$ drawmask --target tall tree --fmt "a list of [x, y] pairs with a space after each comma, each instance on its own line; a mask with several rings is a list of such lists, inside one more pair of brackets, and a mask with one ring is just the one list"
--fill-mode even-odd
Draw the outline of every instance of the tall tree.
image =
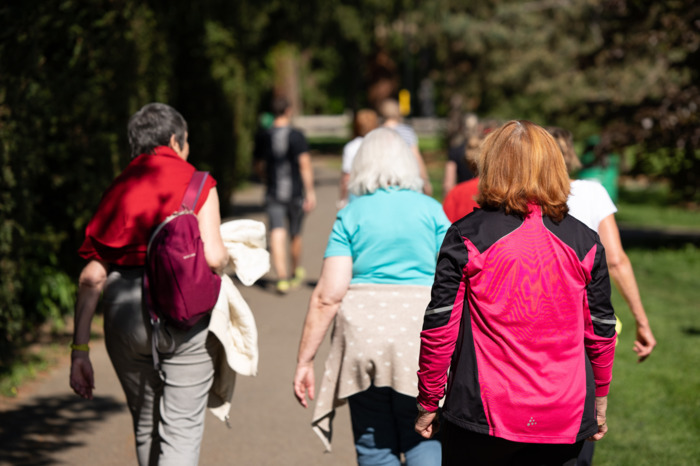
[[534, 0], [530, 1], [494, 0], [470, 4], [448, 0], [423, 1], [418, 8], [422, 13], [414, 16], [420, 34], [414, 39], [423, 47], [434, 51], [437, 65], [430, 71], [443, 93], [442, 101], [447, 102], [454, 93], [462, 95], [466, 110], [505, 118], [528, 118], [542, 124], [554, 124], [570, 128], [580, 137], [602, 132], [600, 151], [620, 150], [626, 146], [638, 153], [633, 171], [658, 174], [670, 178], [676, 193], [688, 200], [700, 200], [700, 158], [698, 109], [700, 22], [700, 4], [691, 0], [680, 0], [652, 3], [629, 0]]
[[[69, 1], [50, 1], [37, 4], [14, 2], [0, 10], [4, 26], [0, 43], [0, 127], [2, 171], [0, 221], [0, 359], [10, 352], [11, 343], [47, 317], [58, 317], [72, 307], [76, 261], [71, 259], [82, 235], [78, 227], [83, 226], [103, 190], [125, 162], [125, 123], [139, 94], [158, 96], [167, 94], [168, 60], [148, 9], [130, 1], [96, 1], [88, 6]], [[135, 31], [141, 31], [139, 44], [130, 36]], [[156, 67], [144, 67], [143, 62], [156, 63]]]

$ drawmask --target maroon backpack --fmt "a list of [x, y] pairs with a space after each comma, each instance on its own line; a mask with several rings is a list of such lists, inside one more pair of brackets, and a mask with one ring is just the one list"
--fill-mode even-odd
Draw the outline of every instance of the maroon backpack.
[[158, 328], [161, 320], [181, 329], [188, 330], [212, 309], [217, 301], [221, 284], [221, 278], [211, 270], [206, 261], [197, 218], [193, 212], [206, 180], [208, 173], [196, 171], [193, 175], [183, 198], [180, 210], [171, 215], [155, 228], [148, 245], [144, 281], [144, 301], [151, 315], [154, 328]]

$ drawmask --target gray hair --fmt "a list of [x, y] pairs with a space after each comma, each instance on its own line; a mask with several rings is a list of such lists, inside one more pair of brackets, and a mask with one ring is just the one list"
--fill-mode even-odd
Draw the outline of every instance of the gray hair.
[[364, 138], [352, 165], [348, 187], [349, 191], [356, 196], [372, 193], [381, 188], [396, 187], [421, 192], [423, 185], [423, 181], [420, 175], [418, 163], [412, 151], [397, 132], [388, 128], [378, 128], [367, 134]]
[[128, 138], [131, 149], [131, 158], [136, 157], [141, 154], [152, 154], [154, 149], [159, 146], [169, 146], [171, 135], [175, 135], [176, 140], [182, 148], [185, 143], [185, 135], [188, 129], [186, 121], [180, 113], [171, 106], [161, 103], [150, 103], [144, 106], [131, 117], [128, 124]]

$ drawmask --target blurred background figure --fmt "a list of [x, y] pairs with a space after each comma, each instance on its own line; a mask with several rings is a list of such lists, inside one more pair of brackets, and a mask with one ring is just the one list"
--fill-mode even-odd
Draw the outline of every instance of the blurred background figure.
[[342, 158], [342, 170], [340, 184], [340, 198], [337, 207], [340, 208], [344, 207], [348, 201], [348, 185], [352, 164], [355, 157], [365, 135], [378, 126], [378, 117], [376, 111], [369, 109], [361, 109], [356, 112], [353, 123], [353, 139], [344, 146]]
[[[277, 276], [276, 290], [281, 294], [285, 294], [302, 283], [305, 277], [305, 271], [301, 265], [302, 245], [301, 231], [304, 215], [316, 207], [316, 198], [313, 177], [313, 170], [307, 142], [303, 134], [291, 126], [292, 107], [284, 97], [276, 97], [271, 104], [274, 117], [273, 125], [257, 137], [254, 151], [255, 167], [259, 177], [266, 181], [266, 205], [269, 221], [271, 260]], [[291, 268], [293, 275], [289, 275], [287, 245], [291, 237]]]
[[[635, 320], [636, 328], [636, 337], [633, 349], [637, 354], [639, 362], [643, 362], [652, 352], [656, 344], [641, 298], [631, 263], [621, 243], [620, 234], [614, 216], [617, 209], [604, 186], [597, 181], [587, 180], [571, 180], [571, 192], [567, 202], [570, 214], [598, 233], [605, 250], [608, 269], [612, 279], [628, 306]], [[558, 144], [562, 152], [568, 173], [573, 176], [581, 167], [581, 162], [574, 149], [572, 132], [558, 127], [548, 127], [547, 129]], [[587, 441], [576, 464], [580, 466], [588, 466], [592, 464], [595, 444]]]
[[463, 130], [464, 136], [464, 141], [460, 144], [449, 149], [448, 154], [448, 159], [445, 165], [443, 183], [443, 200], [447, 195], [457, 184], [470, 180], [476, 176], [474, 167], [470, 165], [468, 150], [472, 149], [474, 144], [473, 139], [481, 140], [481, 131], [478, 118], [475, 114], [469, 113], [464, 118], [464, 126]]
[[386, 99], [379, 104], [379, 113], [383, 120], [382, 126], [392, 129], [397, 132], [410, 148], [415, 157], [419, 167], [421, 177], [423, 181], [423, 192], [428, 195], [432, 195], [433, 190], [432, 185], [428, 176], [426, 165], [418, 147], [418, 138], [413, 128], [405, 124], [401, 115], [399, 103], [394, 99]]
[[478, 123], [476, 128], [462, 146], [462, 158], [470, 173], [473, 174], [472, 178], [459, 183], [447, 193], [443, 201], [443, 208], [449, 220], [453, 223], [471, 212], [480, 205], [475, 201], [478, 194], [478, 188], [479, 180], [477, 172], [477, 163], [482, 143], [491, 128], [486, 128]]
[[[636, 339], [633, 350], [637, 353], [640, 362], [644, 361], [652, 352], [656, 344], [639, 292], [632, 265], [621, 243], [619, 230], [614, 215], [617, 209], [604, 187], [596, 181], [584, 180], [571, 180], [571, 191], [568, 201], [569, 213], [598, 233], [605, 249], [607, 264], [611, 277], [627, 304], [635, 320], [636, 326]], [[567, 130], [555, 126], [547, 129], [560, 146], [569, 174], [575, 173], [581, 165], [574, 149], [572, 134]]]
[[[440, 465], [440, 443], [434, 439], [425, 439], [414, 432], [413, 423], [418, 413], [415, 400], [417, 392], [415, 372], [418, 367], [418, 345], [423, 313], [428, 302], [438, 251], [449, 222], [437, 201], [421, 193], [422, 183], [416, 158], [397, 132], [386, 128], [379, 128], [369, 133], [363, 141], [351, 170], [349, 192], [356, 197], [343, 209], [339, 211], [328, 242], [320, 278], [311, 298], [301, 338], [293, 392], [301, 405], [307, 407], [306, 397], [317, 398], [312, 425], [329, 449], [334, 410], [348, 401], [349, 405], [358, 465], [399, 465], [402, 452], [409, 466]], [[317, 351], [332, 322], [334, 327], [320, 391], [317, 391], [313, 363]]]
[[435, 433], [438, 404], [445, 394], [442, 435], [443, 465], [574, 464], [586, 438], [600, 440], [607, 432], [606, 411], [615, 347], [615, 322], [605, 257], [597, 235], [567, 213], [569, 179], [557, 144], [543, 128], [527, 121], [510, 121], [486, 138], [479, 159], [479, 209], [450, 226], [439, 253], [430, 303], [425, 313], [421, 341], [418, 402], [421, 413], [415, 429], [428, 439]]

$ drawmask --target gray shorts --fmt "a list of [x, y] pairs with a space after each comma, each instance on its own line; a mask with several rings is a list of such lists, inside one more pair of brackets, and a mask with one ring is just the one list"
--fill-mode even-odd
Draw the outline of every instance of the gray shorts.
[[281, 202], [269, 196], [266, 199], [266, 208], [269, 218], [269, 231], [278, 228], [284, 228], [287, 223], [290, 236], [294, 237], [300, 234], [304, 215], [303, 204], [303, 198], [293, 199], [288, 202]]

